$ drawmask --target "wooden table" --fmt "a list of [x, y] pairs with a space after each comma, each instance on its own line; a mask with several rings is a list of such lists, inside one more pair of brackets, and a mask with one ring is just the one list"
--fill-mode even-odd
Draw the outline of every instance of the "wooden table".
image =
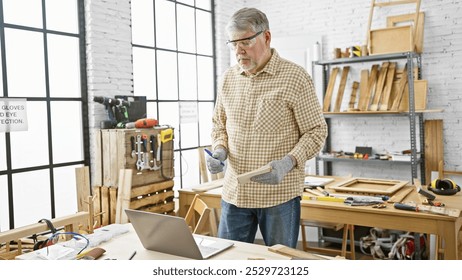
[[[394, 209], [393, 204], [388, 204], [388, 207], [384, 209], [377, 209], [370, 206], [350, 206], [340, 202], [332, 202], [309, 200], [301, 200], [301, 218], [305, 219], [328, 222], [350, 224], [362, 226], [383, 228], [421, 233], [434, 234], [440, 237], [444, 240], [444, 258], [455, 260], [459, 259], [458, 246], [458, 235], [462, 225], [462, 218]], [[179, 215], [184, 216], [196, 192], [187, 189], [183, 189], [179, 191]], [[203, 200], [212, 208], [220, 208], [221, 194], [221, 189], [220, 188], [200, 193]], [[459, 209], [462, 209], [462, 195], [460, 192], [453, 196], [438, 196], [437, 199], [445, 203], [447, 207]], [[418, 194], [413, 190], [406, 198], [404, 202], [409, 201], [418, 201]]]

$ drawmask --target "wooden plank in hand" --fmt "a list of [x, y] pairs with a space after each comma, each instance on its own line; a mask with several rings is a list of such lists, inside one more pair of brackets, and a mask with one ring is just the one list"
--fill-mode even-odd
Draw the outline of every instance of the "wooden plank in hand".
[[385, 79], [387, 75], [389, 64], [389, 62], [384, 62], [381, 68], [379, 73], [378, 80], [374, 97], [373, 98], [370, 108], [371, 111], [377, 111], [379, 107], [379, 103], [381, 99], [382, 93], [384, 86]]
[[381, 111], [387, 111], [389, 108], [389, 101], [393, 84], [396, 68], [396, 62], [391, 62], [388, 68], [388, 70], [386, 80], [381, 99], [379, 109]]
[[337, 67], [333, 68], [330, 76], [327, 89], [325, 94], [323, 106], [323, 111], [325, 112], [329, 112], [330, 105], [334, 88], [336, 79], [339, 69], [340, 68]]
[[358, 105], [358, 109], [362, 111], [365, 106], [365, 101], [367, 97], [367, 92], [369, 75], [369, 71], [368, 69], [364, 69], [361, 71], [360, 88], [360, 93]]
[[353, 111], [357, 110], [355, 108], [357, 92], [359, 87], [359, 83], [355, 81], [354, 81], [352, 85], [352, 90], [350, 98], [348, 111]]
[[340, 109], [343, 97], [346, 84], [348, 75], [350, 68], [349, 66], [345, 66], [342, 70], [341, 80], [340, 83], [337, 94], [336, 101], [334, 109], [334, 112], [340, 112]]
[[251, 181], [250, 179], [254, 176], [263, 174], [271, 172], [272, 169], [270, 165], [266, 165], [259, 168], [249, 172], [241, 174], [237, 176], [237, 179], [240, 184], [244, 184], [249, 182]]

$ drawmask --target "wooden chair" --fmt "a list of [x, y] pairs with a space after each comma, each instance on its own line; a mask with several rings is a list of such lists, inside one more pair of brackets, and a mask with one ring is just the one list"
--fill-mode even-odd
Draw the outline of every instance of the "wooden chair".
[[[303, 251], [309, 252], [310, 251], [325, 254], [338, 254], [343, 257], [348, 258], [355, 260], [354, 226], [353, 225], [341, 224], [314, 221], [306, 220], [301, 220], [300, 223], [302, 235], [302, 245]], [[337, 231], [343, 229], [342, 247], [340, 250], [331, 248], [315, 247], [309, 246], [306, 235], [306, 227], [315, 227], [320, 228], [331, 229]], [[348, 241], [350, 241], [350, 249], [348, 252], [347, 249]]]
[[216, 220], [215, 213], [212, 208], [209, 208], [205, 202], [201, 199], [199, 194], [196, 194], [185, 216], [185, 221], [189, 226], [192, 233], [213, 236], [217, 236], [217, 225]]

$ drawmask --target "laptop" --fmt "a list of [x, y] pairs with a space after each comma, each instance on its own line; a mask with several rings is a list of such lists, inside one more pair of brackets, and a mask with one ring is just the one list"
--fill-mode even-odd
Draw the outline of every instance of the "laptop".
[[233, 246], [233, 242], [226, 240], [209, 238], [202, 236], [192, 234], [184, 218], [174, 216], [129, 209], [124, 209], [137, 234], [144, 248], [151, 250], [198, 260], [207, 259]]

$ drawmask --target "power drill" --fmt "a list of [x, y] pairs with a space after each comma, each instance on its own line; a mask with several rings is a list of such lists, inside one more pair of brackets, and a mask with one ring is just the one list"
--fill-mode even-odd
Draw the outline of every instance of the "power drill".
[[102, 121], [100, 124], [101, 129], [108, 129], [118, 127], [125, 127], [126, 122], [129, 122], [127, 106], [128, 107], [130, 106], [130, 102], [122, 99], [117, 99], [108, 97], [100, 96], [94, 96], [93, 101], [104, 105], [108, 115], [109, 120]]

